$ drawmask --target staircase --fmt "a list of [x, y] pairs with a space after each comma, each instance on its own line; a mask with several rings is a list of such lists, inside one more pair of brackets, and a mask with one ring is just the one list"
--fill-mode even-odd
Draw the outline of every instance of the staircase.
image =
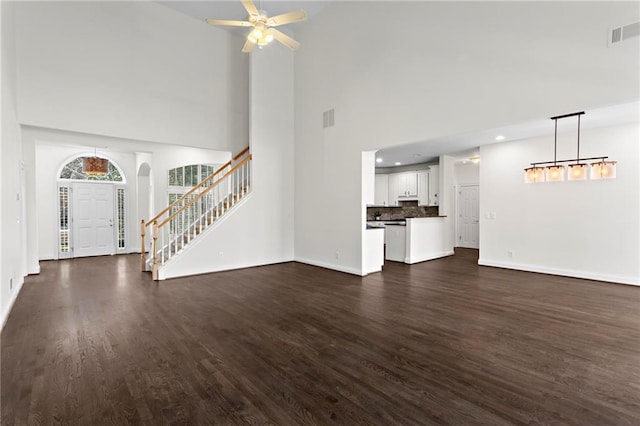
[[[249, 146], [235, 155], [232, 159], [164, 209], [148, 221], [141, 220], [141, 270], [146, 271], [151, 271], [153, 280], [158, 280], [158, 272], [160, 268], [181, 252], [202, 233], [212, 226], [220, 219], [231, 212], [234, 206], [250, 193], [251, 185], [251, 168], [252, 156]], [[146, 247], [148, 230], [150, 230], [150, 247]]]

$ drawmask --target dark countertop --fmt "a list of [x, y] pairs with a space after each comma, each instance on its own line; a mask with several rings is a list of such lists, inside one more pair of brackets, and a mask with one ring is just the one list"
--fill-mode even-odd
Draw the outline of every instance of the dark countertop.
[[448, 216], [444, 215], [440, 215], [436, 216], [431, 216], [417, 217], [405, 218], [408, 219], [420, 219], [437, 218], [445, 218]]

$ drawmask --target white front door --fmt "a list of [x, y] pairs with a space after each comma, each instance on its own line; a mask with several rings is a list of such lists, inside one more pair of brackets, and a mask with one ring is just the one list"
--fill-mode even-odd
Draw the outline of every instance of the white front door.
[[100, 183], [73, 183], [73, 256], [78, 257], [115, 254], [114, 237], [114, 207], [114, 184]]
[[456, 246], [461, 247], [479, 249], [479, 185], [470, 185], [468, 186], [461, 186], [459, 191], [458, 214], [458, 240]]

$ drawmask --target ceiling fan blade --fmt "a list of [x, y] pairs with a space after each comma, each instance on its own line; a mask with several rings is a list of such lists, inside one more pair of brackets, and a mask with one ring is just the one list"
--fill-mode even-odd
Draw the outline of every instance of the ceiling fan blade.
[[288, 47], [294, 50], [298, 49], [300, 47], [300, 43], [295, 40], [282, 32], [274, 28], [270, 28], [269, 30], [273, 35], [276, 40]]
[[250, 22], [246, 21], [226, 20], [210, 19], [206, 19], [206, 23], [213, 25], [233, 26], [244, 27], [249, 27], [253, 25]]
[[247, 39], [242, 49], [242, 52], [245, 53], [249, 53], [254, 49], [255, 45], [254, 43]]
[[252, 0], [241, 0], [243, 5], [251, 17], [252, 16], [259, 16], [260, 14], [258, 10]]
[[299, 11], [295, 11], [286, 13], [268, 18], [267, 23], [268, 26], [273, 27], [295, 22], [303, 21], [307, 19], [307, 15], [305, 11], [301, 10]]

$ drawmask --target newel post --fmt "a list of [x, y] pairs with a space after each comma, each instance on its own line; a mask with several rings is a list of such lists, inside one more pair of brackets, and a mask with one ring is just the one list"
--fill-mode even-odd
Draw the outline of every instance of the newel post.
[[141, 226], [140, 230], [141, 234], [141, 270], [144, 272], [146, 269], [146, 267], [145, 244], [146, 226], [144, 219], [142, 220], [141, 221]]
[[157, 241], [159, 229], [157, 220], [154, 220], [153, 225], [153, 232], [152, 236], [153, 240], [152, 249], [152, 280], [158, 280], [158, 262], [157, 245]]

